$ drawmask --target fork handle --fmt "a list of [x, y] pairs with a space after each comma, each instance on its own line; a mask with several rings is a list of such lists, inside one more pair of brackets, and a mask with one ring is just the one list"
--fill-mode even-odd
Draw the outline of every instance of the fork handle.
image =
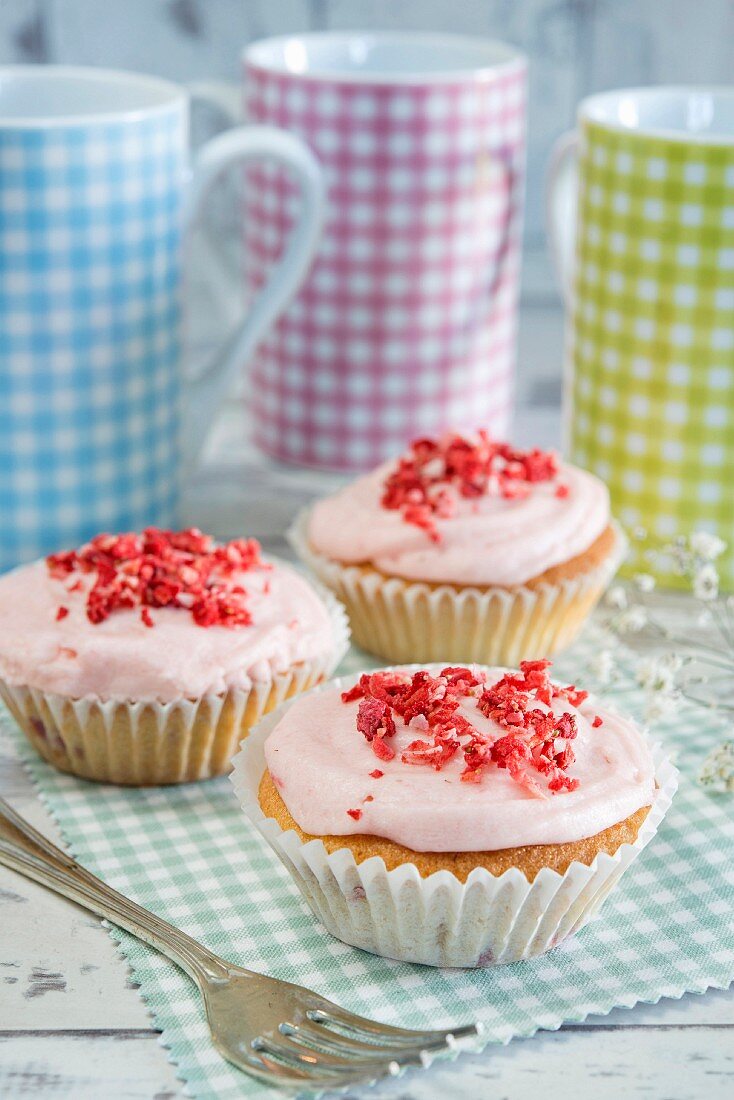
[[108, 919], [167, 956], [199, 983], [202, 978], [225, 979], [229, 970], [226, 963], [188, 935], [123, 895], [96, 877], [36, 830], [4, 800], [0, 798], [0, 864], [34, 880], [101, 917]]

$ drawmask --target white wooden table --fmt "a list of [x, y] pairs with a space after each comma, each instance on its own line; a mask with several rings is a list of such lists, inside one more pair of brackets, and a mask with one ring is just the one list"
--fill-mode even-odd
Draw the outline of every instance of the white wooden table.
[[[161, 1100], [184, 1095], [151, 1020], [109, 938], [96, 918], [23, 878], [0, 868], [0, 1097], [69, 1097], [75, 1100]], [[734, 989], [624, 1010], [498, 1048], [383, 1085], [368, 1095], [413, 1100], [440, 1100], [444, 1097], [560, 1100], [618, 1100], [623, 1096], [652, 1100], [729, 1100], [734, 1094]], [[187, 516], [221, 537], [244, 532], [259, 536], [270, 552], [284, 553], [282, 533], [297, 506], [333, 485], [335, 478], [273, 467], [244, 446], [241, 413], [234, 406], [217, 427], [207, 447], [207, 460], [187, 495]], [[14, 756], [0, 755], [0, 792], [41, 831], [58, 841], [58, 833]], [[545, 445], [556, 440], [557, 414], [547, 410], [525, 410], [517, 440]], [[354, 1090], [350, 1096], [363, 1098], [366, 1090]]]

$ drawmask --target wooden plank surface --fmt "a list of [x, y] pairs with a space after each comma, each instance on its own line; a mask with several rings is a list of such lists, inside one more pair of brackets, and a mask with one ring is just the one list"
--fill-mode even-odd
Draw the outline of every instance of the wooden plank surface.
[[[72, 1030], [98, 1027], [101, 1019], [108, 1028], [151, 1028], [150, 1016], [129, 978], [127, 965], [119, 956], [108, 934], [96, 917], [38, 885], [0, 866], [0, 1032], [61, 1027]], [[60, 835], [14, 755], [0, 754], [0, 793], [37, 828], [59, 844]]]
[[[659, 1097], [669, 1100], [726, 1100], [734, 1093], [734, 1030], [700, 1026], [682, 1026], [666, 1028], [566, 1030], [517, 1041], [479, 1056], [463, 1056], [457, 1063], [432, 1067], [429, 1071], [415, 1072], [371, 1090], [350, 1090], [350, 1100], [441, 1100], [445, 1098], [510, 1100], [588, 1100], [612, 1100]], [[120, 1098], [127, 1100], [166, 1100], [183, 1094], [155, 1034], [124, 1030], [113, 1034], [100, 1030], [93, 1032], [0, 1035], [0, 1096], [16, 1098], [25, 1095], [93, 1100]]]
[[0, 1034], [0, 1097], [13, 1098], [27, 1096], [76, 1100], [170, 1100], [181, 1095], [182, 1086], [159, 1043], [156, 1032], [112, 1031], [99, 1030], [92, 1032]]

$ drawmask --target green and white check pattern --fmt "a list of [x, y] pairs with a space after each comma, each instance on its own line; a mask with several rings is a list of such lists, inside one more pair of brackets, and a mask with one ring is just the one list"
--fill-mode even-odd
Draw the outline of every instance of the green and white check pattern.
[[[705, 793], [694, 781], [702, 756], [721, 735], [705, 712], [685, 706], [665, 734], [681, 771], [680, 788], [662, 827], [607, 902], [600, 919], [557, 950], [535, 961], [481, 971], [444, 971], [393, 962], [361, 952], [331, 938], [315, 920], [263, 838], [247, 825], [227, 779], [180, 787], [137, 790], [93, 785], [58, 773], [35, 756], [5, 712], [0, 720], [0, 735], [16, 743], [75, 856], [105, 880], [234, 962], [312, 987], [354, 1011], [393, 1023], [416, 1027], [441, 1026], [478, 1019], [485, 1025], [487, 1042], [501, 1042], [623, 1006], [712, 987], [726, 988], [734, 978], [734, 930], [732, 923], [734, 821], [730, 799]], [[211, 1047], [200, 1001], [191, 983], [168, 961], [127, 934], [112, 929], [191, 1096], [219, 1099], [276, 1095], [228, 1066]], [[565, 667], [580, 681], [579, 662], [586, 646], [556, 664], [555, 673], [562, 679]], [[354, 650], [341, 669], [345, 672], [375, 664]], [[627, 678], [623, 706], [633, 712], [641, 703]]]
[[[572, 460], [598, 474], [609, 485], [615, 514], [628, 529], [641, 526], [649, 532], [653, 546], [699, 527], [721, 536], [731, 548], [720, 569], [725, 587], [734, 588], [734, 494], [731, 489], [734, 447], [734, 147], [655, 138], [585, 122], [581, 128], [579, 157], [580, 189], [573, 336], [569, 346], [571, 385], [570, 452]], [[628, 570], [650, 569], [637, 543]], [[660, 578], [673, 584], [671, 574]]]

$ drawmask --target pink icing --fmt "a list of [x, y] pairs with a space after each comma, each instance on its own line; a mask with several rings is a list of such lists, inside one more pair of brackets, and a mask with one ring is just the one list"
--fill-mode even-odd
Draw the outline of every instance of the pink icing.
[[[654, 790], [654, 769], [651, 754], [641, 733], [630, 720], [604, 710], [591, 696], [576, 709], [564, 699], [553, 700], [554, 713], [571, 712], [576, 718], [579, 733], [573, 743], [576, 759], [567, 772], [580, 781], [577, 789], [537, 798], [512, 779], [507, 771], [491, 766], [483, 770], [481, 783], [462, 783], [463, 756], [457, 753], [439, 772], [425, 765], [405, 765], [399, 755], [419, 733], [400, 724], [390, 742], [397, 755], [392, 761], [378, 760], [364, 737], [355, 730], [358, 702], [342, 703], [340, 689], [331, 688], [303, 695], [290, 706], [265, 742], [265, 760], [291, 816], [305, 832], [315, 835], [344, 835], [366, 833], [388, 838], [415, 851], [488, 851], [525, 845], [571, 842], [596, 834], [651, 803]], [[503, 735], [506, 731], [480, 714], [471, 698], [459, 710], [480, 730]], [[503, 670], [487, 670], [490, 684]], [[380, 779], [369, 776], [376, 768], [384, 773]], [[603, 717], [597, 729], [591, 725], [596, 715]], [[362, 810], [356, 821], [347, 811]]]
[[[518, 586], [553, 566], [570, 559], [589, 548], [611, 521], [607, 486], [594, 476], [572, 465], [561, 465], [557, 478], [532, 485], [527, 498], [508, 500], [494, 494], [468, 500], [449, 490], [456, 500], [455, 516], [435, 521], [442, 540], [436, 545], [423, 530], [406, 522], [399, 511], [384, 509], [380, 502], [386, 475], [394, 466], [389, 462], [314, 505], [309, 521], [308, 538], [313, 549], [331, 559], [345, 563], [372, 562], [381, 572], [414, 580], [465, 585]], [[559, 485], [568, 486], [568, 494], [556, 495]]]
[[[25, 685], [76, 698], [89, 695], [104, 698], [171, 700], [250, 686], [253, 680], [267, 678], [271, 671], [281, 671], [300, 660], [318, 657], [334, 648], [333, 628], [327, 607], [309, 584], [293, 570], [279, 565], [268, 571], [248, 571], [232, 578], [251, 594], [248, 602], [253, 618], [252, 625], [233, 628], [197, 626], [185, 609], [151, 608], [152, 629], [142, 623], [139, 609], [116, 611], [100, 624], [90, 624], [85, 612], [86, 592], [94, 578], [86, 575], [81, 590], [70, 594], [64, 582], [50, 577], [44, 561], [21, 567], [0, 578], [0, 677], [12, 685]], [[60, 620], [56, 618], [59, 606], [67, 607], [70, 613]]]

